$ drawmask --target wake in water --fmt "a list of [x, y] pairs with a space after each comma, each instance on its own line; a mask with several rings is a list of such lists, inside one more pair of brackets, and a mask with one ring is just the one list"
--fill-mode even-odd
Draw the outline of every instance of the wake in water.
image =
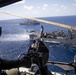
[[24, 41], [29, 39], [29, 35], [27, 34], [4, 34], [0, 37], [0, 41]]

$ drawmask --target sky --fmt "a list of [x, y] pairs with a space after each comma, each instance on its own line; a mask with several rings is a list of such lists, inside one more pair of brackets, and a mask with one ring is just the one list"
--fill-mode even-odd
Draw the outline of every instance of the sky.
[[[23, 0], [21, 1], [10, 5], [0, 8], [0, 12], [7, 12], [11, 13], [25, 16], [30, 17], [44, 17], [59, 16], [65, 16], [72, 15], [76, 15], [76, 0]], [[0, 20], [8, 19], [12, 19], [19, 18], [19, 17], [12, 16], [0, 13]]]

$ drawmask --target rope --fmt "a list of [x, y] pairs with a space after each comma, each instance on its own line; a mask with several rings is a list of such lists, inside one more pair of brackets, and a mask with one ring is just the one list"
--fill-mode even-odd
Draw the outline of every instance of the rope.
[[24, 18], [37, 21], [42, 22], [44, 23], [53, 25], [61, 27], [66, 28], [73, 30], [76, 30], [76, 27], [74, 26], [72, 26], [68, 25], [55, 22], [45, 20], [33, 18], [28, 17], [15, 14], [4, 12], [0, 12], [0, 13], [5, 14], [6, 14], [18, 17]]

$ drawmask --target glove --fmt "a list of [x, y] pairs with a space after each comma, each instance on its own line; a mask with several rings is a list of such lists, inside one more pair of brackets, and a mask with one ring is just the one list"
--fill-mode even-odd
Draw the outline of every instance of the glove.
[[31, 66], [31, 59], [29, 55], [27, 53], [20, 61], [21, 65], [26, 66], [24, 67], [30, 68]]

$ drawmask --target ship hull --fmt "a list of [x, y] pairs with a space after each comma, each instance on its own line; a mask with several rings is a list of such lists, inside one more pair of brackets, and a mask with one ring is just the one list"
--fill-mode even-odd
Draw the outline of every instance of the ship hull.
[[[50, 43], [54, 43], [57, 44], [55, 43], [60, 44], [69, 44], [76, 45], [76, 37], [72, 39], [64, 37], [60, 37], [54, 38], [43, 37], [42, 40], [43, 38], [44, 42]], [[37, 33], [32, 33], [34, 34], [29, 34], [30, 40], [40, 39], [39, 38], [39, 34]]]

